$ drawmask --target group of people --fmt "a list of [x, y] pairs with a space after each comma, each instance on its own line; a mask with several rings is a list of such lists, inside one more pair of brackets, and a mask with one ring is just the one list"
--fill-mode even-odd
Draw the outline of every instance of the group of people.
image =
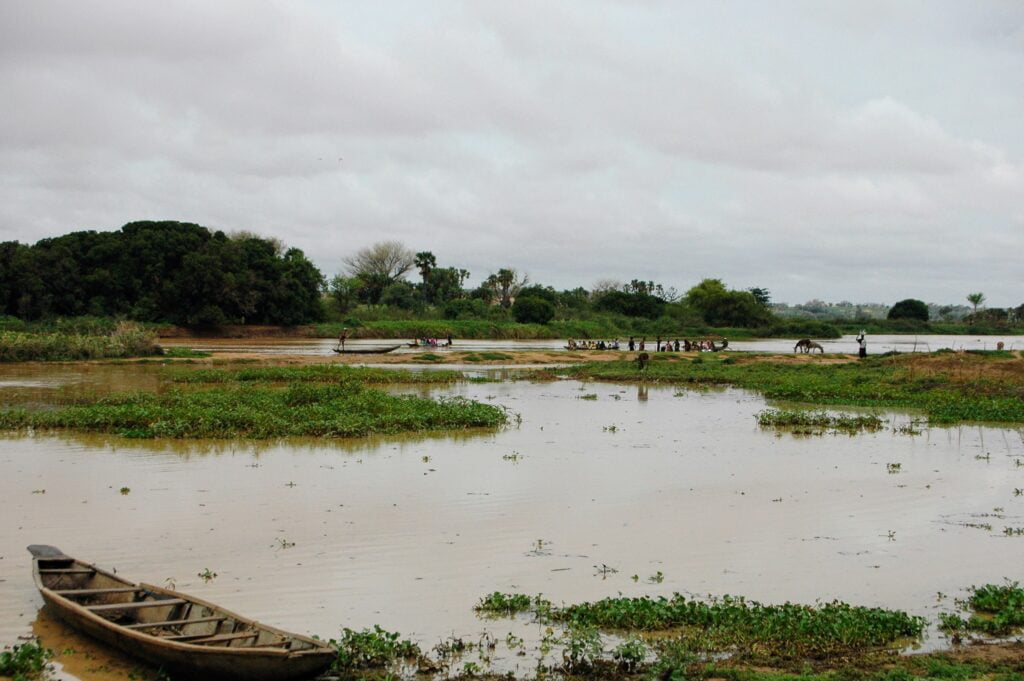
[[[728, 348], [728, 340], [724, 338], [719, 346], [713, 340], [705, 339], [697, 340], [679, 339], [662, 341], [659, 336], [655, 342], [656, 352], [706, 352], [715, 352]], [[566, 347], [570, 350], [620, 350], [620, 343], [618, 339], [610, 340], [582, 340], [568, 339]], [[627, 350], [643, 352], [648, 348], [646, 338], [642, 338], [637, 341], [632, 335], [627, 342]]]
[[[723, 338], [721, 345], [716, 345], [714, 341], [709, 339], [692, 340], [686, 339], [680, 341], [679, 339], [662, 341], [658, 336], [655, 348], [657, 352], [715, 352], [726, 349], [728, 345], [728, 340]], [[641, 338], [637, 344], [633, 337], [629, 338], [628, 347], [630, 351], [636, 350], [643, 352], [646, 348], [646, 338]]]
[[567, 343], [567, 349], [572, 350], [620, 350], [619, 339], [609, 340], [579, 340], [569, 339]]
[[453, 343], [453, 339], [451, 333], [443, 341], [436, 338], [419, 338], [409, 345], [416, 345], [435, 348], [438, 347], [450, 347]]

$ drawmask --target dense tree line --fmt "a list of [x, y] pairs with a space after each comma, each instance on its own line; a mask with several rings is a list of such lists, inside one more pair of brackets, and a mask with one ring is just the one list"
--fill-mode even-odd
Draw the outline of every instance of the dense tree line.
[[213, 326], [229, 323], [247, 323], [293, 325], [322, 318], [321, 294], [324, 277], [299, 249], [284, 250], [278, 242], [243, 233], [231, 236], [192, 223], [143, 221], [130, 223], [114, 232], [81, 231], [39, 241], [34, 246], [11, 242], [0, 243], [0, 313], [31, 320], [56, 316], [123, 316], [142, 321], [165, 322], [190, 326]]

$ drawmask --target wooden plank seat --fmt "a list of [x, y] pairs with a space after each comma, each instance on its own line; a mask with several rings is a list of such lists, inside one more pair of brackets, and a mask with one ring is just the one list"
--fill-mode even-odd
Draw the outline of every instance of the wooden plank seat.
[[185, 599], [172, 599], [153, 600], [118, 603], [95, 605], [89, 605], [83, 606], [88, 610], [95, 612], [99, 612], [130, 609], [137, 609], [178, 605], [189, 603]]
[[137, 593], [143, 591], [142, 589], [125, 587], [123, 588], [95, 588], [73, 589], [64, 589], [54, 590], [54, 593], [64, 596], [87, 596], [122, 593]]
[[169, 620], [123, 625], [126, 629], [143, 629], [168, 627], [202, 623], [217, 622], [223, 621], [227, 618], [223, 616], [206, 617], [191, 619], [183, 619]]
[[52, 568], [48, 569], [39, 569], [39, 574], [95, 574], [95, 570], [83, 568]]
[[243, 632], [208, 635], [190, 635], [166, 637], [162, 640], [175, 640], [185, 643], [202, 645], [211, 644], [217, 644], [223, 642], [240, 639], [257, 637], [261, 633], [257, 630]]

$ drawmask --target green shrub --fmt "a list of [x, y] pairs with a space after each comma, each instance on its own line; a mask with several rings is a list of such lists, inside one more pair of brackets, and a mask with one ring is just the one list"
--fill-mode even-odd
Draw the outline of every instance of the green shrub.
[[515, 320], [520, 323], [527, 323], [546, 324], [552, 320], [555, 312], [554, 307], [549, 301], [539, 298], [522, 297], [517, 299], [512, 309]]

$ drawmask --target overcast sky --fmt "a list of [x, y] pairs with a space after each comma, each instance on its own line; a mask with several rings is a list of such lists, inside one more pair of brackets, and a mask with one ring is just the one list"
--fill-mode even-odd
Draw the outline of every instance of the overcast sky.
[[651, 279], [684, 290], [704, 277], [718, 277], [734, 288], [767, 287], [776, 301], [801, 302], [810, 299], [892, 302], [905, 297], [965, 304], [966, 293], [983, 290], [994, 307], [1024, 302], [1024, 2], [900, 1], [800, 2], [522, 1], [343, 2], [3, 0], [0, 4], [0, 239], [28, 242], [80, 229], [110, 230], [137, 219], [173, 219], [273, 236], [304, 250], [328, 276], [340, 271], [342, 257], [375, 241], [394, 238], [472, 273], [472, 283], [507, 265], [555, 287], [589, 286], [599, 279]]

